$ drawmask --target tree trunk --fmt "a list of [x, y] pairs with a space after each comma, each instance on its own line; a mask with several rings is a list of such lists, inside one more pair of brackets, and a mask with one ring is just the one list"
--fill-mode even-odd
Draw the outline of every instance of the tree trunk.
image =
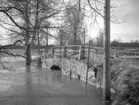
[[[25, 41], [26, 47], [26, 53], [25, 51], [26, 59], [26, 66], [30, 66], [31, 64], [31, 44], [29, 43], [30, 37], [30, 32], [27, 30], [26, 29], [26, 38], [25, 36], [26, 43]], [[27, 29], [30, 28], [29, 21], [29, 10], [28, 5], [29, 7], [29, 2], [30, 1], [26, 0], [25, 11], [25, 19], [26, 27]]]
[[85, 31], [85, 27], [84, 29], [84, 44], [85, 46], [86, 35], [85, 37], [86, 32]]
[[31, 64], [31, 48], [30, 44], [28, 44], [26, 50], [26, 54], [25, 52], [26, 56], [26, 66], [30, 66]]
[[77, 34], [76, 29], [74, 33], [73, 40], [74, 41], [73, 44], [76, 45], [77, 43], [76, 44], [77, 40]]
[[35, 20], [36, 18], [35, 23], [35, 32], [37, 33], [35, 33], [38, 37], [38, 57], [39, 55], [38, 62], [38, 67], [42, 67], [42, 61], [41, 56], [40, 43], [40, 37], [38, 27], [38, 20], [39, 10], [38, 12], [39, 8], [39, 0], [37, 0], [36, 4], [37, 2], [36, 9], [36, 16]]
[[48, 46], [48, 35], [46, 35], [46, 46]]

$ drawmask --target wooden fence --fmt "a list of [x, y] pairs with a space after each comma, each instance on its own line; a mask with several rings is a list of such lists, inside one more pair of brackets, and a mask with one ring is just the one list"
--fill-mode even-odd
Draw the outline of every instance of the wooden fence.
[[[89, 49], [89, 46], [87, 45], [66, 45], [64, 46], [53, 46], [51, 47], [51, 51], [50, 51], [52, 56], [66, 57], [68, 58], [72, 57], [80, 60], [82, 59], [86, 59], [88, 56], [88, 52], [89, 50], [90, 52], [90, 55], [94, 54], [93, 55], [95, 54], [99, 56], [103, 56], [104, 54], [104, 48], [100, 47], [98, 47], [90, 46], [90, 50], [87, 49]], [[112, 47], [111, 50], [111, 57], [114, 58], [120, 58], [120, 56], [122, 56], [127, 55], [127, 56], [131, 55], [135, 56], [139, 56], [139, 51], [137, 50], [136, 52], [132, 50], [129, 49], [128, 51], [125, 49], [121, 49], [123, 50], [116, 48]]]

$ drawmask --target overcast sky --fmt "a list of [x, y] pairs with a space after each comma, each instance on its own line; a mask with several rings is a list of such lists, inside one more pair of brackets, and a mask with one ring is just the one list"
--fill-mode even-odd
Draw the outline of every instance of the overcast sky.
[[[119, 19], [127, 21], [124, 23], [119, 24], [115, 24], [111, 23], [111, 40], [116, 39], [121, 39], [122, 41], [126, 41], [137, 40], [135, 39], [139, 40], [139, 0], [111, 0], [112, 2], [112, 4], [119, 5], [125, 5], [125, 6], [115, 9], [114, 13], [118, 20]], [[97, 33], [97, 32], [94, 28], [93, 31], [91, 26], [89, 32], [90, 30], [90, 36], [94, 37]], [[1, 33], [0, 34], [3, 34], [4, 32], [4, 30], [0, 29]], [[103, 24], [103, 22], [100, 23]]]
[[[111, 4], [118, 5], [118, 6], [122, 5], [124, 6], [119, 7], [113, 10], [115, 11], [111, 13], [116, 16], [116, 19], [124, 20], [126, 21], [125, 23], [117, 24], [111, 23], [111, 40], [118, 39], [122, 40], [120, 41], [128, 42], [134, 40], [139, 40], [139, 0], [110, 0], [112, 1]], [[98, 30], [96, 29], [92, 29], [92, 27], [88, 27], [91, 29], [89, 29], [90, 33], [89, 31], [91, 37], [96, 37], [98, 32]], [[104, 24], [101, 20], [100, 22], [100, 25]], [[102, 27], [104, 27], [103, 25]]]
[[115, 11], [115, 16], [116, 14], [117, 18], [124, 20], [126, 20], [126, 22], [121, 24], [111, 24], [111, 39], [117, 39], [119, 38], [123, 40], [124, 41], [129, 41], [138, 39], [139, 41], [139, 0], [112, 0], [114, 4], [123, 4], [126, 6], [119, 8], [118, 7]]

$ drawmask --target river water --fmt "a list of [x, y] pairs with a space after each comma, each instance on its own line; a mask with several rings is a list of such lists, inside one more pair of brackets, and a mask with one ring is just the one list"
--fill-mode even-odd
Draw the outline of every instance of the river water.
[[[88, 84], [86, 87], [85, 82], [82, 81], [77, 79], [71, 78], [68, 76], [62, 74], [61, 71], [51, 71], [50, 69], [46, 68], [37, 68], [35, 65], [30, 67], [25, 67], [23, 63], [24, 62], [17, 62], [19, 63], [15, 62], [11, 65], [15, 65], [15, 71], [11, 71], [3, 72], [0, 73], [0, 105], [103, 105], [102, 96], [102, 89], [100, 88], [96, 88], [95, 86], [91, 85]], [[23, 66], [20, 65], [23, 64]]]

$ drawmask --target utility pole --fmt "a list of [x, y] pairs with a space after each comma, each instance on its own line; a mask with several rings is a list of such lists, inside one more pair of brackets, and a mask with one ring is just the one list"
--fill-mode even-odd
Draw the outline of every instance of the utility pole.
[[111, 84], [110, 86], [110, 0], [105, 0], [105, 4], [104, 11], [105, 9], [104, 15], [105, 13], [104, 22], [105, 31], [104, 44], [104, 57], [103, 72], [103, 87], [104, 85], [103, 93], [103, 97], [105, 101], [110, 101], [111, 97], [110, 88]]

